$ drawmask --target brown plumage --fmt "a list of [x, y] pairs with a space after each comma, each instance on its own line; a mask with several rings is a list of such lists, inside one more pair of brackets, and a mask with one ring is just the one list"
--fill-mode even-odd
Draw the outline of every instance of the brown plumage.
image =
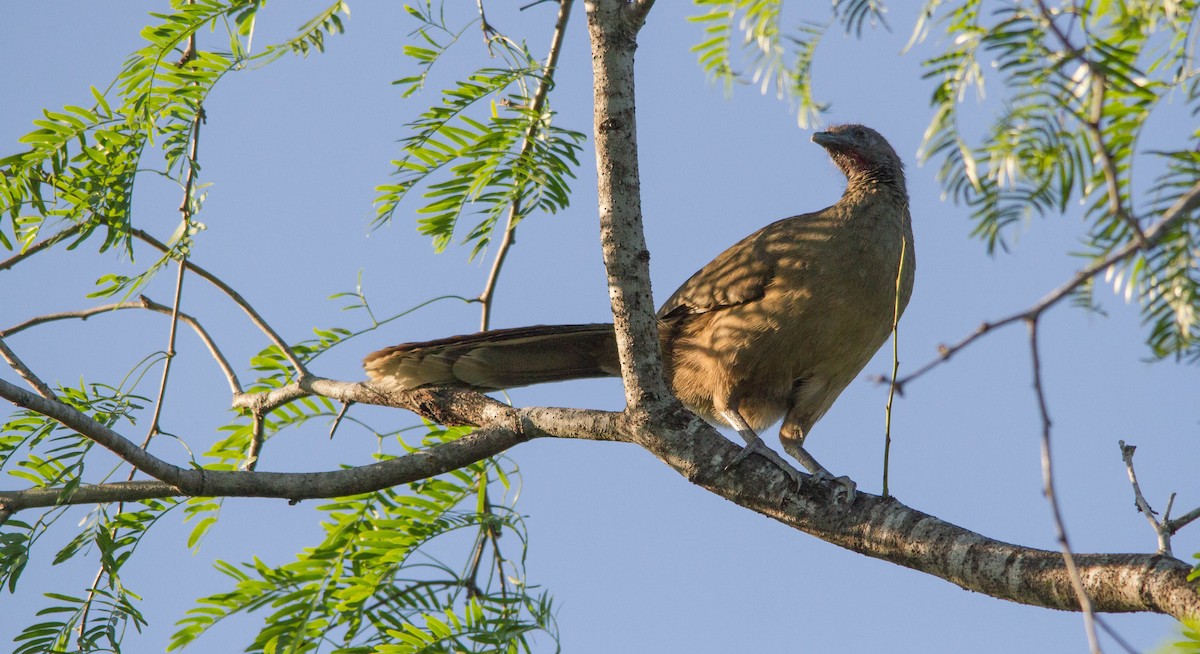
[[[915, 264], [909, 207], [901, 160], [884, 138], [873, 130], [860, 125], [841, 125], [813, 135], [812, 140], [825, 148], [848, 182], [841, 200], [826, 209], [777, 221], [739, 241], [689, 278], [659, 309], [661, 344], [668, 377], [679, 400], [706, 419], [734, 427], [748, 444], [743, 456], [755, 451], [781, 463], [778, 455], [763, 445], [756, 433], [783, 418], [780, 437], [784, 449], [817, 476], [829, 475], [803, 448], [804, 437], [887, 338], [892, 326], [901, 253], [905, 251], [899, 288], [899, 307], [902, 312], [911, 294]], [[363, 365], [376, 385], [393, 390], [442, 385], [491, 390], [559, 380], [620, 375], [612, 324], [591, 324], [504, 329], [422, 343], [402, 344], [370, 354]], [[843, 479], [848, 495], [853, 496], [853, 483]]]

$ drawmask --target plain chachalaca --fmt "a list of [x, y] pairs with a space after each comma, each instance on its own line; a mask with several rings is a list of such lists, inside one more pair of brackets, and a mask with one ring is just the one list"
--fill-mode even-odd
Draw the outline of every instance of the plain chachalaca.
[[[688, 279], [659, 309], [660, 340], [667, 375], [677, 397], [689, 408], [709, 421], [734, 427], [747, 444], [735, 463], [753, 451], [765, 455], [799, 480], [793, 469], [759, 439], [758, 432], [783, 418], [779, 436], [784, 450], [820, 479], [831, 476], [803, 447], [806, 435], [889, 336], [897, 305], [903, 311], [911, 295], [915, 265], [908, 198], [901, 159], [880, 133], [860, 125], [840, 125], [812, 135], [848, 179], [841, 200], [826, 209], [777, 221], [734, 244]], [[366, 356], [364, 367], [374, 383], [390, 391], [441, 385], [489, 391], [544, 382], [620, 375], [613, 324], [585, 324], [504, 329], [386, 348]], [[855, 490], [848, 478], [838, 478], [851, 499]]]

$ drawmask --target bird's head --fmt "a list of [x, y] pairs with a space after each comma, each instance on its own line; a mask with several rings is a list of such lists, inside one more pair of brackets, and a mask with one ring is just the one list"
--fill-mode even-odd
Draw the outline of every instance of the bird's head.
[[829, 127], [826, 131], [817, 132], [812, 135], [811, 140], [826, 149], [834, 162], [847, 178], [851, 186], [864, 183], [894, 185], [904, 192], [905, 186], [902, 161], [887, 140], [875, 130], [859, 124], [844, 124]]

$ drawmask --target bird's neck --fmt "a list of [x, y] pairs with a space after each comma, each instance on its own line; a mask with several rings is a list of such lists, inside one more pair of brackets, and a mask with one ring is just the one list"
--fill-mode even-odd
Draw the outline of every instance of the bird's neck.
[[894, 173], [890, 173], [874, 171], [866, 171], [849, 176], [847, 186], [843, 195], [838, 204], [848, 207], [867, 204], [882, 203], [890, 204], [900, 207], [907, 208], [909, 202], [902, 173], [899, 177]]

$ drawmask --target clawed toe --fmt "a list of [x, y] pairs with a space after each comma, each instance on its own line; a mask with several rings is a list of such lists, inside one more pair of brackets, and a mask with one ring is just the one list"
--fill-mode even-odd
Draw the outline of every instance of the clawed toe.
[[836, 504], [842, 499], [848, 504], [852, 504], [856, 497], [856, 483], [847, 476], [832, 477], [827, 474], [823, 476], [822, 483], [827, 481], [838, 485], [833, 491], [833, 499]]
[[763, 454], [762, 450], [766, 447], [762, 440], [758, 440], [744, 446], [741, 450], [725, 467], [726, 470], [732, 469], [747, 458], [750, 454], [755, 453]]

